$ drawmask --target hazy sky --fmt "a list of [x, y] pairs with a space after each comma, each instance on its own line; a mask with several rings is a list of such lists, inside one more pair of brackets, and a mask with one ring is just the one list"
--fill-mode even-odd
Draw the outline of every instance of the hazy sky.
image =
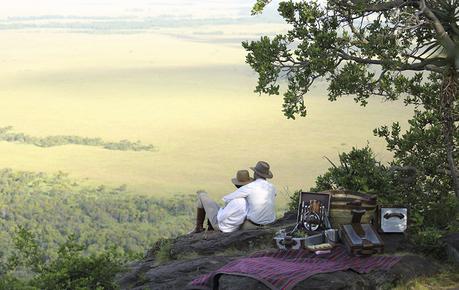
[[3, 9], [0, 13], [1, 17], [22, 16], [55, 15], [99, 16], [109, 16], [113, 17], [126, 16], [156, 16], [163, 15], [205, 17], [233, 17], [248, 16], [250, 8], [254, 1], [236, 0], [205, 0], [201, 1], [189, 0], [132, 0], [128, 1], [124, 0], [43, 0], [39, 1], [29, 0], [18, 0], [16, 1], [8, 1], [2, 5]]
[[250, 18], [252, 21], [257, 20], [262, 22], [275, 20], [274, 14], [274, 9], [277, 5], [271, 5], [264, 15], [255, 17], [250, 16], [250, 11], [254, 1], [236, 0], [205, 0], [201, 1], [189, 0], [133, 0], [129, 1], [123, 0], [44, 0], [40, 1], [22, 0], [16, 1], [9, 1], [3, 5], [4, 10], [0, 11], [0, 17], [2, 24], [9, 23], [16, 23], [21, 20], [53, 20], [65, 18], [119, 18], [137, 20], [148, 18], [185, 19], [201, 20], [206, 19], [216, 21], [233, 19]]
[[0, 30], [48, 30], [84, 33], [96, 33], [101, 34], [154, 32], [194, 41], [207, 42], [217, 42], [240, 46], [242, 40], [258, 38], [260, 34], [271, 35], [282, 31], [284, 27], [276, 10], [276, 3], [272, 3], [262, 15], [254, 16], [250, 15], [251, 8], [255, 1], [237, 0], [205, 0], [201, 1], [189, 0], [79, 0], [44, 0], [40, 1], [22, 0], [8, 1], [0, 13]]

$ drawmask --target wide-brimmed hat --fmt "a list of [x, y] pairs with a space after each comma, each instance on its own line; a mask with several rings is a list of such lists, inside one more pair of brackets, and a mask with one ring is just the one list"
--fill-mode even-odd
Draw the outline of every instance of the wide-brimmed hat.
[[248, 170], [238, 170], [235, 178], [232, 178], [232, 183], [235, 185], [242, 186], [247, 184], [253, 181], [253, 178], [250, 177]]
[[251, 169], [260, 176], [264, 178], [272, 178], [273, 176], [272, 172], [270, 171], [270, 167], [268, 163], [264, 161], [258, 161], [255, 167], [250, 167], [250, 169]]

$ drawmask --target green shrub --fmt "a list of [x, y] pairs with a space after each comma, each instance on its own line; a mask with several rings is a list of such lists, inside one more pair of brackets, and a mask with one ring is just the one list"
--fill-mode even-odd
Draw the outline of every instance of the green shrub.
[[295, 191], [291, 196], [290, 194], [289, 199], [288, 205], [287, 207], [289, 212], [292, 212], [297, 213], [298, 211], [299, 199], [300, 193], [303, 191], [299, 190], [297, 191]]
[[371, 147], [367, 146], [361, 149], [354, 148], [348, 153], [343, 153], [339, 154], [339, 164], [335, 165], [331, 160], [332, 167], [325, 173], [317, 178], [315, 186], [310, 190], [314, 192], [340, 188], [355, 191], [360, 191], [377, 194], [386, 193], [391, 191], [391, 178], [389, 170], [376, 159]]
[[[36, 289], [59, 290], [98, 289], [110, 290], [118, 288], [115, 282], [115, 277], [122, 269], [122, 265], [124, 261], [114, 249], [96, 254], [84, 255], [85, 247], [77, 242], [75, 236], [70, 236], [65, 243], [60, 246], [56, 258], [47, 260], [43, 254], [43, 250], [38, 244], [33, 234], [25, 228], [20, 227], [14, 239], [15, 247], [15, 253], [10, 257], [9, 262], [5, 268], [6, 272], [0, 277], [0, 289]], [[22, 275], [23, 272], [28, 272], [27, 276]]]
[[172, 241], [169, 239], [159, 239], [155, 245], [155, 257], [157, 262], [159, 263], [163, 263], [168, 261], [172, 259], [171, 249], [172, 247]]

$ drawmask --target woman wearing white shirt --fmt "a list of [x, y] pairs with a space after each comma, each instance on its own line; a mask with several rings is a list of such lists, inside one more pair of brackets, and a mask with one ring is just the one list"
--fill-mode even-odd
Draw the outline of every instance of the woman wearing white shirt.
[[[227, 196], [224, 197], [226, 207], [220, 208], [218, 204], [209, 197], [205, 191], [197, 191], [198, 197], [196, 224], [196, 228], [190, 233], [198, 233], [204, 231], [203, 225], [206, 214], [208, 221], [208, 230], [218, 230], [224, 232], [232, 232], [238, 230], [245, 220], [247, 215], [247, 203], [246, 199], [242, 197], [238, 198], [233, 198], [230, 200], [225, 200]], [[239, 170], [235, 178], [232, 179], [233, 184], [238, 188], [248, 184], [253, 181], [247, 170]]]

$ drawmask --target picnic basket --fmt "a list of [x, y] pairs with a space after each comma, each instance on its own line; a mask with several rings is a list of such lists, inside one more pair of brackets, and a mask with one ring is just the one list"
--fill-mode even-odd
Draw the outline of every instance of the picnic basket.
[[370, 224], [374, 218], [376, 213], [377, 205], [377, 201], [376, 197], [365, 193], [351, 191], [345, 190], [331, 190], [320, 192], [330, 194], [331, 198], [330, 213], [330, 221], [333, 228], [339, 228], [341, 225], [350, 224], [352, 220], [352, 209], [365, 209], [366, 211], [362, 217], [361, 222], [365, 224]]

